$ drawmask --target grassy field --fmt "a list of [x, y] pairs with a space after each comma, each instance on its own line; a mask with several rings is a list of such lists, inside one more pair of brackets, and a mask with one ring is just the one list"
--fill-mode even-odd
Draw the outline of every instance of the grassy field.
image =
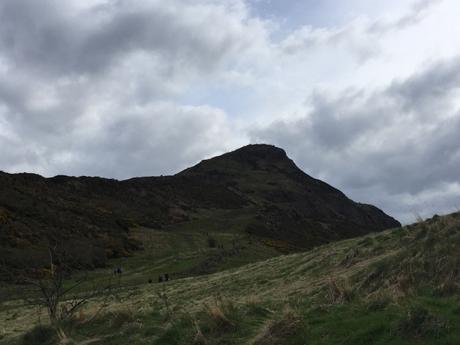
[[[186, 271], [197, 267], [200, 257], [196, 253], [202, 251], [202, 258], [217, 255], [219, 249], [206, 247], [207, 235], [182, 229], [173, 239], [168, 231], [155, 233], [155, 237], [144, 241], [152, 246], [142, 253], [123, 262], [127, 274], [122, 277], [121, 288], [113, 293], [107, 306], [98, 314], [101, 299], [93, 299], [76, 318], [63, 326], [68, 337], [59, 339], [46, 325], [46, 315], [23, 305], [20, 300], [4, 301], [0, 307], [0, 344], [140, 344], [278, 344], [351, 344], [355, 345], [382, 344], [460, 344], [460, 214], [456, 213], [401, 228], [325, 245], [304, 253], [280, 256], [240, 266], [238, 258], [246, 255], [230, 256], [216, 265], [216, 269], [234, 267], [216, 273], [184, 278], [177, 277], [166, 283], [147, 284], [147, 278], [165, 271]], [[272, 255], [270, 248], [261, 243], [251, 243], [245, 238], [240, 240], [250, 254], [246, 260], [256, 260]], [[223, 231], [213, 231], [212, 235], [227, 248], [235, 239]], [[160, 248], [170, 251], [171, 255], [163, 262], [154, 258]], [[150, 232], [139, 228], [139, 236], [153, 236]], [[91, 273], [98, 277], [108, 273], [100, 271]]]
[[[113, 277], [113, 269], [120, 266], [123, 271], [121, 280], [115, 279], [117, 284], [122, 288], [132, 287], [145, 284], [150, 280], [157, 282], [159, 276], [168, 273], [171, 279], [175, 279], [212, 273], [254, 262], [280, 255], [279, 251], [267, 241], [256, 240], [246, 234], [244, 229], [250, 218], [250, 211], [232, 210], [202, 210], [199, 219], [177, 224], [161, 229], [155, 229], [139, 227], [131, 230], [131, 236], [143, 243], [144, 249], [134, 252], [132, 256], [109, 260], [106, 268], [83, 272], [74, 276], [75, 280], [81, 278], [82, 274], [87, 275], [90, 282], [105, 282], [108, 278]], [[27, 286], [13, 286], [5, 284], [0, 289], [0, 302], [10, 301], [31, 293]], [[66, 285], [73, 284], [71, 279]]]

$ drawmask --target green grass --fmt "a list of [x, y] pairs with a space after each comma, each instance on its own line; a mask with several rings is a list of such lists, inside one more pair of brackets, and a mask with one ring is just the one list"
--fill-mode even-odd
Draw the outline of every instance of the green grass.
[[[460, 342], [460, 215], [455, 214], [411, 226], [325, 245], [307, 252], [274, 257], [240, 266], [245, 262], [273, 254], [260, 243], [252, 243], [244, 255], [226, 258], [216, 266], [217, 273], [176, 279], [164, 284], [147, 284], [146, 278], [164, 270], [181, 269], [185, 272], [219, 251], [212, 248], [202, 249], [207, 237], [194, 230], [192, 235], [184, 229], [177, 233], [158, 232], [148, 241], [153, 247], [125, 261], [126, 274], [123, 278], [123, 288], [118, 291], [110, 306], [94, 318], [90, 318], [100, 302], [96, 299], [85, 308], [83, 317], [69, 331], [70, 338], [78, 345], [92, 340], [96, 344], [219, 344], [287, 345], [316, 344], [320, 345], [419, 344], [455, 345]], [[32, 310], [13, 301], [0, 306], [0, 345], [21, 344], [23, 335], [38, 322]], [[216, 231], [211, 234], [226, 247], [233, 238], [224, 231]], [[140, 228], [140, 236], [153, 235]], [[181, 248], [181, 253], [173, 254], [173, 248]], [[92, 273], [97, 277], [104, 272], [97, 271]], [[168, 253], [169, 260], [161, 260]], [[158, 296], [167, 296], [167, 302]]]
[[[109, 262], [109, 266], [123, 266], [122, 286], [130, 286], [144, 284], [150, 279], [156, 282], [159, 274], [169, 273], [170, 277], [174, 279], [189, 276], [212, 273], [273, 257], [281, 254], [274, 249], [265, 245], [258, 241], [252, 241], [244, 232], [245, 224], [251, 219], [251, 211], [231, 210], [212, 210], [202, 210], [199, 219], [177, 224], [161, 230], [142, 228], [131, 229], [132, 235], [144, 244], [144, 250], [134, 253], [133, 257], [116, 259]], [[208, 244], [209, 236], [224, 248], [210, 248]], [[92, 276], [96, 277], [103, 276], [108, 270], [97, 270]]]
[[[168, 273], [172, 280], [186, 277], [207, 274], [241, 266], [251, 262], [255, 262], [280, 255], [277, 250], [262, 243], [251, 239], [241, 229], [229, 228], [225, 227], [232, 217], [239, 217], [243, 223], [247, 215], [240, 212], [229, 211], [220, 213], [219, 223], [214, 219], [215, 214], [193, 221], [160, 230], [139, 227], [131, 230], [132, 235], [143, 243], [144, 249], [136, 252], [130, 257], [113, 259], [108, 262], [107, 268], [81, 273], [75, 273], [72, 279], [67, 282], [68, 286], [72, 285], [75, 281], [81, 279], [83, 275], [87, 276], [89, 283], [79, 288], [80, 291], [88, 288], [95, 283], [100, 285], [107, 284], [108, 280], [112, 279], [112, 284], [122, 289], [145, 285], [150, 280], [156, 284], [159, 276]], [[31, 294], [30, 287], [26, 286], [16, 286], [6, 284], [0, 288], [0, 302], [10, 301]], [[120, 278], [113, 275], [113, 267], [122, 267], [123, 272]], [[208, 244], [208, 237], [212, 237], [220, 248], [210, 248]]]

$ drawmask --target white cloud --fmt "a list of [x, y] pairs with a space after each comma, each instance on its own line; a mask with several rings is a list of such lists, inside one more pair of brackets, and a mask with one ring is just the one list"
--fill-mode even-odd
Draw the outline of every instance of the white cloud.
[[225, 110], [201, 104], [190, 106], [177, 103], [182, 94], [197, 83], [214, 78], [228, 65], [239, 61], [239, 52], [253, 49], [252, 40], [264, 40], [264, 23], [256, 18], [249, 18], [245, 4], [240, 1], [222, 3], [215, 1], [188, 2], [179, 0], [166, 3], [158, 1], [147, 2], [139, 1], [74, 2], [58, 3], [50, 0], [39, 3], [30, 0], [4, 1], [0, 6], [0, 57], [1, 65], [0, 92], [2, 131], [9, 140], [4, 142], [4, 151], [13, 144], [12, 138], [19, 138], [24, 149], [29, 146], [35, 160], [24, 154], [1, 157], [2, 168], [11, 171], [26, 170], [35, 171], [49, 175], [58, 173], [107, 175], [117, 177], [129, 177], [133, 175], [170, 173], [207, 155], [227, 149], [242, 135], [229, 133], [233, 125], [229, 123]]
[[172, 173], [201, 159], [257, 139], [276, 143], [285, 147], [306, 171], [338, 186], [360, 201], [372, 201], [406, 220], [410, 215], [408, 207], [419, 207], [428, 212], [437, 208], [422, 206], [431, 202], [449, 206], [440, 201], [443, 194], [450, 203], [456, 200], [458, 178], [451, 172], [458, 168], [459, 154], [454, 130], [459, 126], [459, 47], [453, 40], [460, 35], [457, 17], [460, 6], [455, 0], [389, 1], [378, 4], [366, 0], [307, 2], [288, 0], [281, 7], [247, 0], [148, 1], [107, 0], [63, 1], [5, 0], [0, 3], [0, 169], [13, 172], [25, 170], [48, 175], [63, 173], [76, 175], [95, 174], [113, 177]]
[[[363, 90], [348, 90], [337, 96], [332, 96], [325, 92], [318, 92], [312, 99], [312, 109], [302, 117], [293, 121], [278, 121], [262, 129], [254, 129], [253, 141], [271, 141], [288, 149], [299, 164], [311, 173], [333, 183], [349, 193], [352, 197], [363, 200], [371, 199], [378, 204], [392, 209], [405, 220], [411, 217], [407, 210], [397, 209], [411, 196], [423, 195], [423, 199], [427, 199], [427, 191], [439, 188], [450, 195], [454, 192], [447, 187], [458, 183], [457, 173], [460, 169], [460, 142], [457, 135], [460, 130], [460, 107], [450, 99], [457, 97], [460, 86], [460, 58], [452, 61], [435, 64], [429, 69], [404, 81], [393, 83], [386, 88], [371, 92]], [[378, 199], [385, 195], [392, 196], [393, 206]], [[433, 209], [420, 202], [417, 212], [426, 213], [426, 208]]]

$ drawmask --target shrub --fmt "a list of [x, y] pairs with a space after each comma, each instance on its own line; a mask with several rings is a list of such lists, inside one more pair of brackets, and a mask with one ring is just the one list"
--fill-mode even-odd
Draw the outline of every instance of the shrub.
[[131, 312], [125, 311], [120, 311], [112, 314], [109, 320], [110, 326], [111, 328], [116, 329], [120, 329], [125, 323], [129, 323], [134, 321], [134, 318]]
[[235, 331], [237, 327], [238, 317], [238, 311], [234, 304], [229, 301], [225, 301], [221, 298], [217, 297], [213, 305], [205, 304], [204, 309], [203, 326], [205, 333], [221, 334], [233, 331]]
[[215, 248], [217, 246], [217, 242], [215, 238], [211, 237], [208, 237], [207, 241], [209, 249], [210, 248]]
[[175, 319], [171, 322], [169, 327], [165, 331], [155, 342], [156, 345], [179, 345], [186, 344], [197, 345], [201, 345], [200, 342], [201, 337], [197, 334], [195, 335], [191, 327], [190, 327], [193, 322], [189, 316], [183, 315]]
[[351, 287], [343, 283], [338, 283], [332, 279], [326, 288], [326, 292], [325, 296], [327, 304], [341, 304], [351, 302], [355, 296], [355, 293]]
[[437, 286], [434, 291], [435, 296], [439, 296], [443, 297], [450, 296], [457, 294], [460, 290], [460, 287], [455, 281], [451, 280], [446, 280], [445, 282]]
[[290, 338], [302, 335], [304, 326], [304, 322], [298, 315], [291, 311], [286, 311], [280, 319], [274, 320], [270, 320], [264, 327], [261, 332], [256, 338], [253, 343], [253, 345], [276, 345], [283, 344], [287, 343]]
[[367, 247], [373, 244], [374, 244], [374, 239], [370, 237], [366, 237], [364, 238], [358, 242], [358, 245], [365, 247]]
[[355, 249], [350, 250], [343, 259], [340, 263], [339, 265], [344, 267], [348, 268], [354, 264], [356, 258], [360, 255], [360, 251], [358, 249], [354, 248]]
[[8, 213], [5, 209], [1, 208], [0, 209], [0, 224], [6, 223], [8, 221], [9, 217]]
[[56, 333], [54, 329], [50, 326], [41, 325], [37, 325], [29, 331], [25, 333], [22, 339], [22, 345], [38, 345], [55, 344], [57, 339]]
[[415, 307], [410, 309], [407, 313], [406, 317], [404, 318], [398, 323], [397, 328], [398, 332], [406, 336], [421, 337], [428, 335], [437, 337], [444, 331], [448, 330], [449, 327], [447, 322], [430, 313], [429, 311], [422, 307]]
[[367, 310], [372, 312], [384, 310], [391, 302], [392, 300], [390, 296], [384, 295], [380, 295], [368, 302], [367, 306]]

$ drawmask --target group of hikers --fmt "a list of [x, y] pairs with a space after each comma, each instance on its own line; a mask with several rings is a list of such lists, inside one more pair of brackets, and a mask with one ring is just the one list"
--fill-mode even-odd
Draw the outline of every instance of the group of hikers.
[[159, 283], [165, 282], [169, 281], [169, 275], [170, 274], [166, 273], [163, 275], [159, 275], [158, 280]]
[[[166, 282], [170, 280], [169, 274], [167, 273], [163, 274], [160, 274], [158, 277], [158, 283]], [[123, 271], [120, 265], [113, 268], [113, 274], [116, 276], [121, 277], [121, 275]], [[150, 279], [149, 278], [148, 283], [152, 283], [153, 281], [154, 280]]]
[[[158, 283], [166, 282], [170, 280], [169, 274], [168, 273], [164, 273], [166, 274], [160, 275], [158, 277]], [[149, 278], [148, 283], [153, 283], [153, 281], [154, 280], [150, 279]]]

